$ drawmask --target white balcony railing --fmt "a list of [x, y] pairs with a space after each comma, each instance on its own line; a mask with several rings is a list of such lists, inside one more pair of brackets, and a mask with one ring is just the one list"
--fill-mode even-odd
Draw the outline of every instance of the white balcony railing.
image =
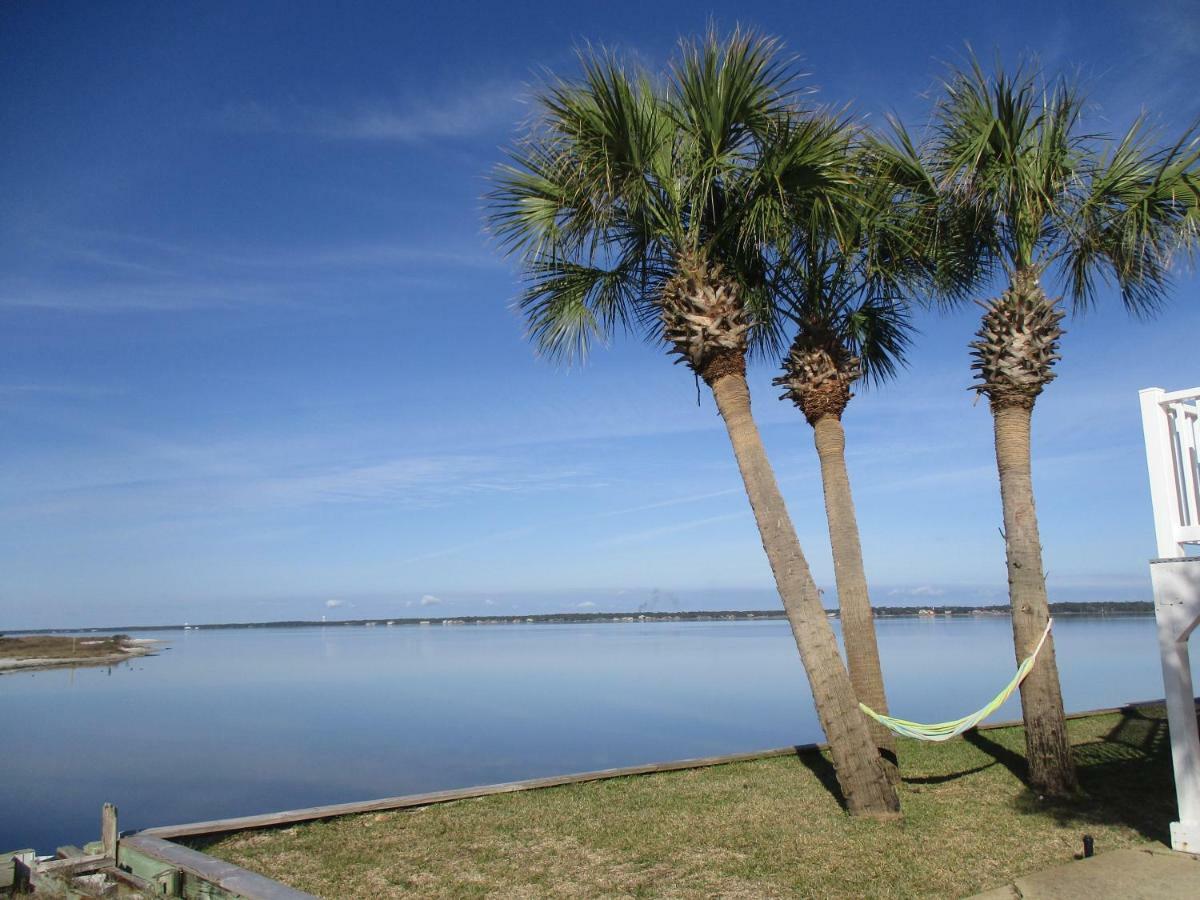
[[1197, 450], [1200, 445], [1200, 388], [1168, 393], [1156, 387], [1139, 392], [1157, 540], [1157, 557], [1150, 566], [1179, 817], [1170, 827], [1172, 848], [1191, 853], [1200, 853], [1200, 740], [1189, 652], [1189, 639], [1200, 624], [1200, 556], [1188, 553], [1189, 545], [1200, 544], [1200, 471]]
[[1187, 545], [1200, 544], [1200, 401], [1200, 387], [1169, 393], [1157, 387], [1140, 391], [1141, 407], [1157, 539], [1157, 554], [1160, 559], [1187, 556]]

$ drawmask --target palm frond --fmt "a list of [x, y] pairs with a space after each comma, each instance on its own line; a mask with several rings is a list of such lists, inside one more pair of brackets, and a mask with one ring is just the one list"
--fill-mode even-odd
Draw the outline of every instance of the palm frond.
[[713, 28], [702, 39], [681, 42], [679, 59], [671, 66], [671, 80], [676, 99], [673, 107], [678, 125], [695, 140], [703, 164], [719, 169], [725, 168], [747, 149], [747, 144], [769, 127], [776, 117], [792, 108], [798, 91], [793, 61], [782, 56], [779, 40], [751, 31], [737, 29], [724, 40]]
[[854, 149], [861, 138], [862, 126], [841, 111], [814, 110], [807, 113], [780, 115], [762, 137], [759, 163], [744, 181], [739, 240], [749, 247], [790, 239], [792, 229], [830, 233], [836, 236], [853, 231], [858, 219], [861, 200], [858, 174], [855, 170]]
[[506, 251], [532, 259], [550, 254], [585, 256], [632, 231], [650, 232], [670, 226], [669, 200], [662, 195], [663, 185], [656, 180], [651, 162], [660, 158], [671, 139], [670, 123], [649, 79], [643, 73], [631, 71], [609, 53], [583, 57], [583, 80], [578, 85], [558, 80], [539, 96], [540, 115], [535, 128], [511, 151], [509, 163], [497, 168], [489, 198], [489, 224]]
[[989, 275], [996, 248], [993, 242], [995, 233], [986, 209], [957, 192], [943, 192], [933, 167], [899, 120], [889, 119], [889, 133], [869, 136], [860, 154], [864, 224], [870, 228], [866, 264], [871, 277], [887, 283], [892, 291], [904, 293], [923, 301], [933, 300], [946, 306], [960, 303], [970, 295], [973, 288]]
[[806, 345], [823, 348], [832, 359], [857, 358], [860, 374], [868, 384], [879, 385], [894, 377], [905, 364], [905, 357], [915, 331], [910, 314], [907, 296], [897, 291], [889, 279], [874, 276], [869, 267], [867, 248], [864, 244], [849, 248], [831, 242], [810, 244], [794, 248], [784, 262], [785, 272], [779, 279], [780, 294], [786, 299], [785, 315], [794, 325]]
[[1010, 75], [1000, 66], [989, 76], [973, 55], [964, 68], [953, 70], [943, 84], [943, 96], [934, 109], [933, 122], [934, 137], [928, 154], [942, 192], [959, 216], [991, 231], [987, 238], [1000, 262], [1011, 270], [1034, 265], [1059, 236], [1055, 229], [1054, 211], [1077, 177], [1087, 136], [1077, 132], [1084, 99], [1076, 84], [1064, 78], [1048, 79], [1036, 65], [1022, 64]]
[[877, 386], [895, 377], [906, 362], [906, 354], [911, 344], [915, 331], [907, 306], [896, 298], [881, 294], [868, 292], [857, 305], [849, 308], [846, 314], [846, 330], [848, 342], [860, 360], [864, 379], [870, 384]]
[[580, 264], [552, 258], [543, 258], [528, 263], [528, 285], [517, 304], [526, 317], [529, 337], [541, 352], [550, 358], [572, 364], [585, 362], [593, 342], [603, 342], [616, 330], [630, 330], [645, 312], [640, 308], [644, 303], [643, 275], [634, 261], [624, 260], [610, 268]]
[[1169, 289], [1171, 257], [1177, 249], [1195, 247], [1200, 219], [1200, 142], [1194, 127], [1169, 149], [1154, 149], [1155, 132], [1147, 127], [1145, 119], [1140, 117], [1108, 152], [1089, 161], [1077, 203], [1062, 210], [1064, 239], [1059, 261], [1070, 296], [1077, 308], [1086, 308], [1096, 301], [1096, 276], [1115, 282], [1127, 309], [1137, 315], [1149, 315], [1161, 306]]

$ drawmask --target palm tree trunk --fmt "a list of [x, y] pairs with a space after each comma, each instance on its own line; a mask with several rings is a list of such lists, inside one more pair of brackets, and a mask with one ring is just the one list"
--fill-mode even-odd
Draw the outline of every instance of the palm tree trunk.
[[[1010, 598], [1016, 660], [1021, 661], [1032, 652], [1048, 621], [1049, 611], [1032, 482], [1030, 456], [1030, 426], [1033, 401], [1024, 403], [992, 404], [996, 451], [1002, 499]], [[1067, 736], [1053, 637], [1049, 638], [1020, 689], [1026, 736], [1026, 751], [1030, 782], [1035, 789], [1049, 796], [1066, 796], [1077, 784]]]
[[709, 381], [719, 412], [724, 420], [775, 580], [810, 682], [817, 713], [829, 745], [840, 787], [850, 813], [893, 818], [899, 814], [899, 797], [884, 772], [864, 716], [858, 708], [856, 696], [838, 650], [836, 638], [823, 609], [818, 591], [801, 549], [751, 413], [750, 397], [744, 374], [734, 371]]
[[[814, 439], [820, 462], [827, 518], [832, 550], [843, 637], [851, 682], [858, 699], [878, 712], [886, 714], [888, 709], [855, 509], [845, 459], [845, 433], [840, 421], [835, 415], [822, 415], [813, 423]], [[888, 777], [893, 784], [899, 783], [895, 740], [891, 731], [876, 721], [869, 719], [868, 724]]]

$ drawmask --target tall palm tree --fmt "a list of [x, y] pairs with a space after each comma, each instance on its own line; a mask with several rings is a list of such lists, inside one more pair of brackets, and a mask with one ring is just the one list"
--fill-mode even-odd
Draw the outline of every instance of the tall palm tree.
[[520, 257], [527, 285], [520, 302], [533, 339], [546, 353], [572, 360], [585, 354], [591, 342], [619, 330], [633, 330], [660, 342], [710, 388], [728, 432], [767, 555], [804, 664], [847, 807], [854, 814], [897, 815], [899, 800], [881, 765], [753, 419], [745, 374], [748, 351], [757, 343], [770, 345], [779, 330], [769, 283], [774, 261], [797, 215], [815, 216], [822, 200], [852, 189], [844, 163], [844, 123], [797, 109], [796, 77], [773, 40], [737, 31], [723, 42], [714, 35], [685, 46], [663, 81], [626, 69], [612, 55], [585, 54], [582, 83], [556, 83], [539, 97], [540, 117], [495, 177], [490, 210], [491, 226], [508, 251]]
[[[837, 235], [800, 232], [801, 238], [778, 288], [788, 299], [789, 316], [798, 324], [796, 334], [774, 383], [785, 390], [781, 398], [791, 400], [812, 427], [820, 465], [842, 628], [850, 678], [859, 700], [886, 714], [887, 702], [854, 503], [845, 458], [845, 434], [841, 420], [857, 381], [884, 382], [895, 374], [909, 343], [912, 328], [897, 279], [909, 275], [909, 257], [901, 256], [894, 262], [872, 251], [871, 240], [880, 221], [876, 214], [892, 215], [887, 205], [861, 205], [858, 221]], [[890, 779], [899, 782], [895, 739], [888, 729], [872, 720], [869, 726]]]
[[[1035, 66], [987, 75], [975, 59], [949, 77], [934, 110], [926, 161], [942, 205], [975, 227], [958, 235], [972, 244], [961, 256], [977, 258], [988, 272], [1001, 275], [1006, 285], [1000, 296], [981, 304], [985, 311], [972, 350], [977, 393], [988, 398], [994, 422], [1016, 658], [1030, 654], [1046, 625], [1049, 613], [1030, 463], [1031, 414], [1038, 396], [1055, 375], [1065, 310], [1062, 299], [1045, 293], [1043, 279], [1052, 279], [1075, 310], [1097, 302], [1097, 278], [1116, 285], [1125, 308], [1138, 316], [1154, 312], [1168, 292], [1171, 254], [1184, 242], [1195, 242], [1200, 216], [1197, 211], [1200, 147], [1190, 133], [1173, 146], [1156, 146], [1153, 133], [1140, 119], [1120, 138], [1083, 131], [1084, 98], [1071, 82], [1046, 77]], [[1076, 779], [1068, 745], [1054, 647], [1051, 638], [1021, 689], [1030, 783], [1047, 795], [1064, 795], [1074, 788]]]

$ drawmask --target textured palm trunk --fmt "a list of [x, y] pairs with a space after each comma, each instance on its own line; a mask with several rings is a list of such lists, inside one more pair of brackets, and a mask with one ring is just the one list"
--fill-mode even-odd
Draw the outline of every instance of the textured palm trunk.
[[766, 553], [810, 683], [818, 716], [830, 748], [839, 784], [850, 813], [887, 817], [899, 816], [899, 799], [883, 768], [864, 715], [861, 711], [814, 581], [798, 541], [751, 413], [750, 398], [744, 374], [736, 371], [718, 375], [709, 382], [720, 413], [725, 422]]
[[[1030, 428], [1033, 400], [1023, 404], [992, 404], [996, 452], [1002, 498], [1009, 586], [1016, 660], [1020, 661], [1032, 653], [1050, 617], [1032, 483], [1030, 456]], [[1031, 786], [1049, 796], [1066, 796], [1076, 787], [1076, 777], [1068, 743], [1053, 637], [1049, 638], [1020, 690], [1026, 736], [1026, 750]]]
[[[858, 699], [878, 712], [886, 714], [888, 709], [855, 509], [845, 459], [845, 434], [840, 420], [835, 415], [822, 415], [813, 424], [815, 442], [820, 462], [827, 518], [832, 550], [843, 637], [849, 669], [849, 676]], [[892, 732], [874, 720], [869, 720], [868, 725], [889, 779], [894, 784], [899, 783], [895, 739]]]

